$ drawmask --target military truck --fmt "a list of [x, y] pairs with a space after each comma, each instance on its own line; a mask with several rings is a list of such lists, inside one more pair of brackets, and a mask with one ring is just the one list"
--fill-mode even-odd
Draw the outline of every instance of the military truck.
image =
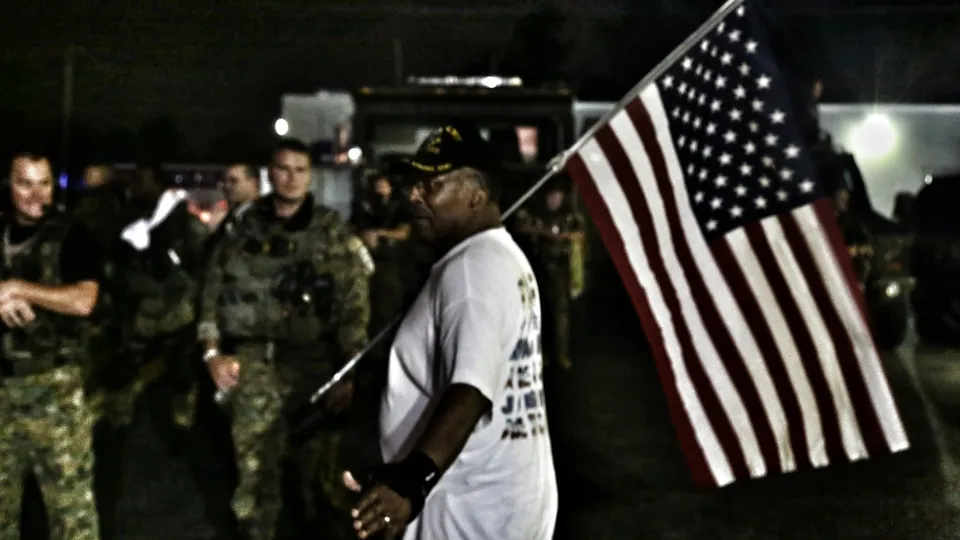
[[960, 345], [960, 250], [960, 214], [956, 211], [960, 201], [960, 171], [929, 176], [924, 187], [918, 193], [912, 207], [910, 221], [914, 228], [915, 239], [911, 255], [911, 262], [917, 281], [912, 297], [912, 304], [917, 332], [920, 338], [927, 343], [954, 346]]
[[572, 118], [573, 96], [567, 89], [548, 90], [527, 88], [516, 84], [496, 85], [492, 78], [484, 78], [481, 85], [467, 85], [461, 79], [422, 80], [412, 79], [408, 85], [382, 88], [362, 88], [354, 92], [353, 143], [362, 149], [364, 165], [378, 166], [384, 156], [412, 153], [429, 132], [444, 122], [455, 119], [468, 121], [478, 126], [505, 161], [507, 179], [502, 207], [507, 208], [544, 175], [548, 161], [575, 141]]
[[855, 159], [851, 154], [831, 148], [826, 148], [813, 151], [813, 157], [819, 177], [828, 189], [845, 188], [849, 191], [849, 211], [862, 233], [863, 238], [858, 244], [854, 257], [862, 290], [867, 304], [871, 326], [876, 344], [880, 349], [892, 349], [903, 343], [909, 328], [909, 297], [915, 281], [910, 271], [909, 257], [912, 240], [911, 231], [906, 227], [883, 216], [873, 207], [865, 183]]

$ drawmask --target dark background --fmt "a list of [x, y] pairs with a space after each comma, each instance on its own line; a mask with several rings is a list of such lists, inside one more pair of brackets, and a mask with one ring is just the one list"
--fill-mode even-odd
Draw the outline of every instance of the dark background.
[[[722, 3], [716, 0], [557, 0], [552, 2], [512, 0], [412, 0], [287, 1], [117, 0], [6, 0], [0, 22], [0, 158], [26, 143], [60, 156], [66, 58], [72, 50], [74, 91], [70, 128], [72, 170], [91, 160], [133, 160], [147, 146], [158, 159], [181, 161], [217, 161], [260, 152], [270, 143], [282, 94], [395, 83], [398, 65], [404, 75], [488, 74], [519, 75], [530, 85], [563, 80], [583, 99], [616, 100]], [[825, 83], [824, 101], [960, 102], [960, 74], [955, 65], [960, 53], [960, 4], [955, 0], [916, 1], [766, 0], [777, 38], [783, 43], [784, 67], [800, 81], [820, 75]]]

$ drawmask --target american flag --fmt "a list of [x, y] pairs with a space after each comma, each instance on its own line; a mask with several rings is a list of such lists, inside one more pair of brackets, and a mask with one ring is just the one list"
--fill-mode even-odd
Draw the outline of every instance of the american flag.
[[566, 166], [595, 222], [640, 315], [653, 352], [687, 459], [696, 482], [721, 486], [739, 480], [857, 460], [907, 449], [909, 444], [864, 315], [864, 305], [830, 202], [817, 185], [812, 164], [801, 142], [784, 81], [764, 39], [761, 22], [742, 2], [732, 3], [702, 28], [666, 69], [639, 90], [567, 158]]

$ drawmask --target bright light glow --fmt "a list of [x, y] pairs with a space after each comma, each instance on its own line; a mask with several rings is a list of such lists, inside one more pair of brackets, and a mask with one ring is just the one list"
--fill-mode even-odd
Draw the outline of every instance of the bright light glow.
[[490, 76], [474, 77], [446, 76], [440, 77], [407, 77], [407, 84], [427, 86], [460, 86], [475, 87], [480, 86], [491, 89], [502, 87], [523, 87], [522, 79], [518, 77], [504, 77], [489, 75]]
[[202, 211], [204, 212], [201, 212], [199, 217], [202, 222], [205, 223], [209, 223], [211, 219], [211, 213], [206, 211]]
[[885, 289], [885, 294], [888, 298], [892, 298], [896, 297], [900, 294], [901, 290], [900, 286], [897, 282], [889, 283]]
[[353, 147], [348, 150], [347, 155], [348, 158], [351, 163], [358, 163], [362, 156], [362, 152], [361, 148], [357, 147]]
[[870, 115], [852, 132], [851, 145], [856, 156], [871, 159], [883, 158], [889, 154], [896, 144], [896, 132], [891, 120], [886, 115], [875, 113]]
[[479, 81], [482, 86], [489, 88], [495, 88], [501, 84], [501, 78], [493, 76], [484, 77]]
[[288, 133], [289, 129], [288, 123], [285, 119], [281, 118], [275, 122], [274, 128], [276, 133], [280, 136], [284, 136]]

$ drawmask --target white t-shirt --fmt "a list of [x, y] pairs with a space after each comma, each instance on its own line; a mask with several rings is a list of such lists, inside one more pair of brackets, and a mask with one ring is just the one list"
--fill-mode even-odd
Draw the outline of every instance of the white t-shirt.
[[404, 459], [415, 446], [444, 390], [453, 383], [469, 384], [492, 402], [491, 414], [480, 421], [458, 457], [431, 492], [419, 517], [408, 526], [404, 540], [551, 540], [558, 510], [557, 487], [544, 399], [540, 337], [541, 315], [538, 287], [528, 260], [507, 232], [501, 227], [472, 236], [457, 246], [433, 266], [428, 282], [401, 324], [390, 352], [388, 382], [381, 404], [380, 428], [381, 450], [386, 462]]

